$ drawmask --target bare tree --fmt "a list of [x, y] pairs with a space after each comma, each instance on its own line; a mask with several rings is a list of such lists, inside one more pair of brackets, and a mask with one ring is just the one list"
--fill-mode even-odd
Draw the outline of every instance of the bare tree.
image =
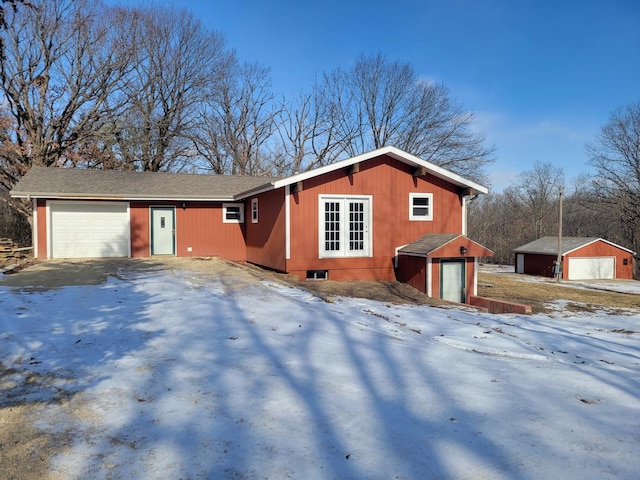
[[[25, 174], [29, 166], [22, 161], [25, 155], [23, 149], [16, 144], [13, 140], [16, 130], [16, 124], [15, 120], [5, 107], [0, 110], [0, 210], [10, 211], [9, 206], [27, 216], [31, 207], [26, 202], [18, 201], [14, 201], [9, 197], [8, 192], [15, 182]], [[11, 216], [3, 215], [2, 221], [5, 221]], [[14, 234], [12, 238], [16, 238]]]
[[[33, 7], [28, 1], [24, 0], [0, 0], [0, 30], [4, 30], [8, 27], [6, 13], [8, 7], [15, 13], [20, 5], [25, 5], [29, 7]], [[4, 59], [5, 55], [4, 38], [0, 37], [0, 58]]]
[[488, 259], [489, 262], [501, 264], [511, 264], [513, 260], [513, 249], [529, 240], [526, 235], [526, 230], [523, 226], [523, 219], [515, 215], [512, 207], [513, 201], [507, 193], [492, 193], [480, 196], [468, 203], [468, 233], [470, 237], [494, 251], [494, 256]]
[[617, 110], [612, 113], [607, 124], [602, 127], [594, 142], [587, 144], [586, 151], [589, 158], [588, 163], [597, 171], [591, 181], [592, 193], [606, 209], [607, 215], [620, 219], [621, 227], [626, 244], [637, 251], [640, 249], [640, 101]]
[[130, 44], [119, 28], [126, 19], [115, 10], [105, 8], [101, 3], [82, 0], [31, 0], [28, 8], [9, 9], [4, 11], [6, 26], [0, 33], [4, 47], [4, 55], [0, 60], [0, 85], [6, 108], [6, 118], [3, 146], [6, 151], [10, 143], [13, 154], [2, 159], [0, 174], [0, 186], [8, 190], [32, 164], [48, 166], [75, 162], [72, 154], [74, 147], [95, 137], [107, 118], [123, 104], [113, 94], [127, 71], [130, 58]]
[[[418, 78], [410, 64], [388, 61], [381, 53], [373, 56], [362, 56], [351, 69], [345, 70], [339, 68], [323, 76], [315, 85], [314, 103], [322, 108], [309, 110], [304, 130], [298, 127], [298, 131], [311, 132], [312, 136], [320, 134], [323, 139], [322, 145], [331, 145], [323, 161], [335, 161], [343, 153], [351, 156], [388, 145], [393, 145], [453, 171], [480, 180], [484, 178], [484, 167], [493, 161], [491, 157], [494, 148], [485, 146], [483, 136], [472, 131], [473, 114], [465, 111], [451, 98], [445, 85], [436, 85]], [[301, 138], [295, 135], [287, 135], [285, 139], [290, 145]], [[314, 131], [314, 125], [321, 125], [319, 132]], [[304, 113], [304, 103], [297, 110]], [[293, 152], [299, 154], [301, 150], [294, 147]]]
[[126, 163], [135, 165], [137, 169], [153, 171], [182, 168], [181, 162], [187, 161], [194, 153], [188, 140], [188, 133], [192, 128], [199, 108], [205, 98], [206, 92], [215, 88], [225, 77], [233, 56], [225, 47], [224, 39], [220, 34], [206, 29], [194, 14], [184, 9], [154, 6], [142, 9], [132, 9], [130, 13], [137, 19], [133, 35], [136, 40], [134, 69], [123, 88], [129, 106], [124, 114], [113, 126], [119, 154]]
[[270, 172], [274, 166], [266, 160], [270, 157], [268, 143], [275, 131], [275, 118], [278, 113], [275, 97], [271, 90], [269, 70], [257, 64], [237, 64], [226, 78], [218, 85], [211, 89], [193, 137], [195, 147], [207, 163], [208, 168], [219, 174], [228, 173], [238, 175], [259, 175]]
[[523, 218], [529, 219], [529, 224], [533, 229], [529, 240], [533, 240], [549, 234], [557, 233], [558, 224], [557, 220], [558, 196], [560, 188], [564, 188], [564, 174], [562, 168], [554, 166], [550, 163], [536, 161], [532, 170], [521, 173], [517, 184], [506, 191], [515, 213]]
[[[564, 186], [563, 170], [548, 163], [536, 162], [531, 170], [520, 173], [517, 183], [500, 193], [486, 195], [476, 199], [469, 204], [468, 219], [468, 231], [470, 236], [494, 251], [496, 255], [488, 261], [509, 264], [513, 263], [513, 250], [519, 246], [546, 235], [555, 235], [558, 230], [558, 195], [560, 187]], [[576, 203], [571, 196], [566, 203], [570, 210], [575, 210]], [[572, 211], [567, 220], [572, 220], [576, 216]]]
[[324, 76], [322, 80], [314, 85], [310, 94], [300, 94], [296, 100], [288, 103], [282, 109], [278, 127], [284, 159], [280, 170], [284, 173], [292, 173], [319, 167], [335, 161], [346, 151], [354, 139], [358, 126], [358, 122], [349, 122], [341, 112], [342, 98], [345, 94], [343, 82], [336, 81], [339, 74], [333, 73]]
[[24, 152], [23, 161], [48, 166], [65, 162], [64, 154], [70, 147], [94, 135], [104, 123], [104, 119], [121, 105], [114, 103], [113, 93], [126, 72], [130, 61], [128, 42], [116, 26], [121, 23], [115, 19], [117, 12], [104, 8], [102, 4], [77, 0], [38, 0], [33, 2], [33, 8], [20, 9], [7, 17], [8, 28], [3, 32], [6, 57], [0, 61], [0, 79], [4, 96], [10, 112], [16, 124], [13, 140]]

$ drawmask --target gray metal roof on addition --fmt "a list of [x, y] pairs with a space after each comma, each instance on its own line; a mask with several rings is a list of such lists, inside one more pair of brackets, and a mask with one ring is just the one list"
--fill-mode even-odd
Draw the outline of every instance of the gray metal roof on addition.
[[277, 179], [269, 177], [236, 176], [205, 174], [187, 174], [106, 170], [89, 170], [85, 169], [32, 167], [11, 192], [14, 197], [78, 198], [99, 199], [145, 199], [149, 200], [162, 199], [185, 200], [231, 200], [243, 193], [260, 187], [269, 185]]

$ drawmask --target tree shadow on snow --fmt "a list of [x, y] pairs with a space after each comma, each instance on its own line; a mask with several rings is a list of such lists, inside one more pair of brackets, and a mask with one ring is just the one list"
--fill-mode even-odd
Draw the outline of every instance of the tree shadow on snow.
[[[73, 428], [78, 440], [67, 452], [54, 459], [53, 468], [68, 478], [106, 477], [224, 478], [414, 478], [475, 478], [483, 476], [527, 480], [534, 477], [518, 454], [524, 449], [491, 427], [502, 406], [523, 405], [522, 417], [512, 420], [524, 443], [535, 436], [535, 426], [530, 423], [539, 413], [529, 407], [532, 393], [514, 372], [510, 384], [495, 382], [491, 374], [463, 365], [450, 364], [455, 377], [486, 383], [493, 405], [473, 405], [463, 393], [465, 386], [449, 381], [437, 356], [431, 357], [428, 348], [404, 347], [407, 335], [435, 345], [426, 318], [423, 332], [405, 328], [398, 322], [367, 321], [367, 308], [327, 303], [298, 289], [260, 284], [230, 276], [178, 271], [151, 264], [139, 270], [124, 267], [102, 285], [9, 295], [2, 304], [10, 314], [0, 322], [0, 344], [7, 347], [2, 368], [49, 374], [57, 380], [34, 389], [41, 399], [54, 403], [63, 397], [74, 409]], [[537, 444], [537, 456], [558, 454], [543, 444]], [[60, 422], [53, 414], [47, 428], [66, 428]]]

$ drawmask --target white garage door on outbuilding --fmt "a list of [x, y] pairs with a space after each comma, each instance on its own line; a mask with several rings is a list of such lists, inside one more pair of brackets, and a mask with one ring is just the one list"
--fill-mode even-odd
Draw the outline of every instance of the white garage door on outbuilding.
[[593, 279], [615, 279], [615, 257], [569, 257], [569, 270], [568, 275], [570, 280]]
[[111, 257], [130, 257], [130, 239], [129, 206], [128, 202], [97, 202], [75, 201], [47, 201], [49, 222], [48, 227], [48, 258], [88, 258]]

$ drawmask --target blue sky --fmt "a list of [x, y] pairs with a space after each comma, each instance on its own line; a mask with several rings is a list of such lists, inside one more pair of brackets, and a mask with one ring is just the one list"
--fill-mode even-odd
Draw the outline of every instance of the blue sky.
[[285, 0], [155, 0], [160, 4], [172, 4], [190, 9], [209, 27], [224, 34], [228, 43], [243, 61], [259, 63], [270, 68], [274, 92], [291, 95], [308, 89], [315, 75], [339, 66], [348, 67], [359, 55], [381, 52], [389, 59], [411, 63], [418, 75], [448, 85], [452, 96], [476, 115], [475, 125], [496, 148], [496, 163], [489, 168], [492, 190], [502, 190], [522, 172], [530, 170], [536, 160], [562, 167], [568, 181], [581, 173], [589, 173], [583, 146], [593, 140], [613, 110], [640, 100], [640, 0], [375, 0], [371, 1], [327, 0], [320, 2]]

